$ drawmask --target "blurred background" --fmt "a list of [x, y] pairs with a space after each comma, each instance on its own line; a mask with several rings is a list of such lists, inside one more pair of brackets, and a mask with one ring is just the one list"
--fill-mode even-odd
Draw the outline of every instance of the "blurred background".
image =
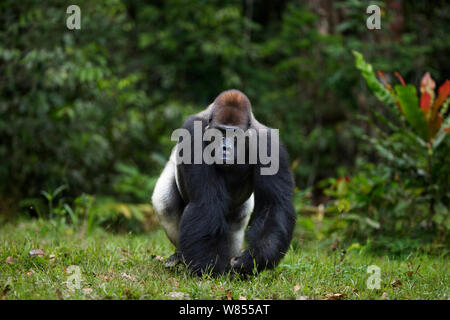
[[[419, 91], [422, 76], [428, 71], [438, 88], [450, 76], [450, 7], [447, 1], [417, 1], [397, 0], [375, 1], [341, 0], [270, 1], [242, 0], [169, 0], [141, 1], [137, 0], [57, 1], [0, 0], [0, 222], [19, 219], [40, 218], [69, 223], [103, 227], [112, 232], [151, 232], [157, 225], [150, 203], [153, 188], [174, 144], [170, 139], [171, 132], [180, 126], [186, 117], [205, 108], [221, 91], [232, 88], [240, 89], [250, 98], [256, 118], [268, 126], [280, 129], [280, 136], [288, 149], [296, 183], [294, 203], [299, 216], [295, 244], [321, 240], [327, 245], [342, 241], [396, 253], [409, 248], [443, 251], [449, 248], [449, 201], [450, 145], [444, 125], [448, 122], [448, 99], [439, 113], [444, 120], [433, 135], [415, 136], [415, 128], [373, 93], [355, 62], [353, 51], [359, 52], [378, 74], [380, 83], [400, 84], [396, 71]], [[366, 8], [370, 3], [381, 7], [381, 30], [368, 30]], [[71, 3], [81, 7], [81, 30], [68, 30], [66, 9]]]

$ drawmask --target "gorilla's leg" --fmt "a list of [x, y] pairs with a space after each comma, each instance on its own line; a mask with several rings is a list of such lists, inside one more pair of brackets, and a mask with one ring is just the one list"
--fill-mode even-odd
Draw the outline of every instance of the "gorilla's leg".
[[245, 232], [252, 212], [254, 207], [254, 198], [253, 193], [249, 199], [234, 212], [231, 214], [227, 220], [229, 225], [230, 249], [231, 258], [240, 255], [242, 248], [244, 240]]
[[176, 184], [175, 175], [176, 165], [172, 156], [171, 156], [156, 184], [152, 198], [152, 203], [160, 224], [171, 242], [178, 248], [179, 229], [180, 219], [184, 209], [184, 203], [180, 195]]

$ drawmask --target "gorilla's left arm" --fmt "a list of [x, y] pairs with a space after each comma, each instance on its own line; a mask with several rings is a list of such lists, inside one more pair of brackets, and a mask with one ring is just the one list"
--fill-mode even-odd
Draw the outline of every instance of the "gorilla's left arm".
[[261, 165], [256, 165], [254, 169], [254, 193], [255, 199], [254, 218], [251, 226], [247, 234], [247, 239], [249, 242], [249, 248], [242, 253], [232, 264], [234, 268], [244, 273], [251, 273], [256, 264], [257, 270], [270, 269], [276, 266], [288, 250], [296, 220], [294, 209], [292, 203], [292, 198], [294, 186], [294, 181], [289, 166], [288, 156], [286, 151], [280, 142], [279, 157], [279, 171], [274, 175], [261, 175]]

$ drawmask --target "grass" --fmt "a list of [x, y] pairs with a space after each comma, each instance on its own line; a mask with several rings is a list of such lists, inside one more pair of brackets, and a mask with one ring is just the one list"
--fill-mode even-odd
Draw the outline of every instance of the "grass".
[[[449, 277], [447, 261], [444, 256], [431, 256], [421, 253], [411, 253], [403, 259], [384, 256], [372, 256], [359, 249], [349, 250], [341, 260], [340, 252], [321, 249], [312, 245], [303, 248], [294, 244], [280, 264], [275, 270], [263, 272], [246, 280], [228, 275], [215, 278], [207, 276], [200, 278], [190, 275], [183, 265], [173, 269], [164, 269], [162, 257], [167, 258], [174, 250], [161, 229], [146, 235], [114, 234], [98, 229], [87, 235], [69, 226], [46, 220], [35, 220], [6, 224], [0, 228], [0, 299], [178, 299], [332, 299], [449, 299], [448, 289]], [[380, 289], [368, 289], [366, 282], [370, 275], [366, 272], [369, 265], [377, 265], [381, 271]], [[74, 275], [70, 265], [78, 266], [81, 273], [80, 289], [69, 290], [67, 282]], [[43, 249], [46, 255], [31, 257], [29, 253], [33, 249]]]

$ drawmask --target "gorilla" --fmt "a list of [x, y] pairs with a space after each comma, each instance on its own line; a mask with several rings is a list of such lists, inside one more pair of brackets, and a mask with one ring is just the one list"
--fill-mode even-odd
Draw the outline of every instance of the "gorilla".
[[[152, 203], [161, 226], [172, 243], [176, 247], [176, 251], [166, 262], [167, 267], [183, 262], [196, 274], [207, 272], [218, 275], [229, 271], [245, 274], [274, 268], [284, 256], [289, 247], [296, 219], [292, 203], [294, 181], [289, 165], [288, 155], [283, 145], [278, 142], [274, 150], [272, 130], [256, 120], [252, 112], [251, 103], [245, 94], [237, 90], [228, 90], [223, 92], [203, 111], [188, 118], [182, 127], [194, 137], [196, 123], [202, 135], [212, 129], [218, 130], [223, 136], [218, 154], [213, 155], [226, 161], [209, 164], [204, 161], [181, 163], [176, 158], [185, 152], [179, 149], [181, 138], [173, 149], [170, 158], [156, 184], [152, 198]], [[237, 158], [236, 142], [225, 138], [226, 133], [237, 130], [250, 131], [256, 132], [256, 139], [260, 144], [253, 144], [253, 149], [263, 147], [266, 140], [269, 153], [277, 155], [278, 169], [274, 174], [263, 174], [263, 169], [269, 167], [258, 152], [252, 163], [248, 158], [251, 151], [248, 134], [245, 141], [245, 163], [228, 162]], [[202, 140], [201, 152], [210, 144]], [[261, 143], [263, 133], [267, 133], [267, 138]], [[243, 252], [244, 237], [247, 245]]]

